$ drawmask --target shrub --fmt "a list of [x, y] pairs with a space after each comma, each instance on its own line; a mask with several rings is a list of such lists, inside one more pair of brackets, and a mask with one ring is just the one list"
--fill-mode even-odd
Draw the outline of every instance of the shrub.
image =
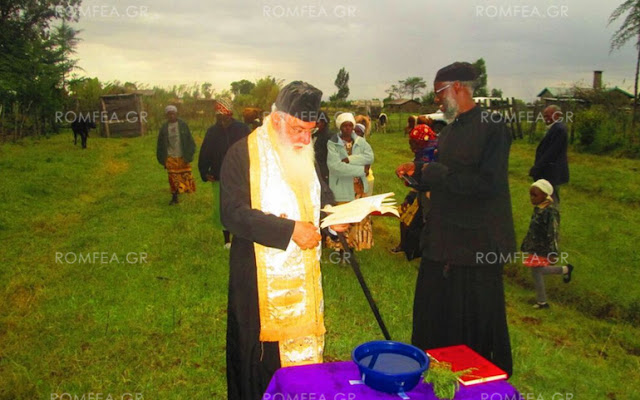
[[579, 111], [576, 116], [575, 124], [579, 145], [584, 148], [587, 149], [593, 144], [601, 128], [601, 126], [608, 116], [603, 107], [599, 106], [594, 106], [586, 110]]

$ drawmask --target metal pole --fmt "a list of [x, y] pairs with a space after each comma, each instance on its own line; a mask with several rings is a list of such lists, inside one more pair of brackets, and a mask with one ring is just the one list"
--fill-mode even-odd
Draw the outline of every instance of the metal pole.
[[354, 255], [354, 251], [349, 247], [346, 239], [343, 233], [339, 233], [338, 235], [344, 249], [349, 252], [349, 262], [355, 274], [366, 297], [370, 307], [386, 340], [391, 340], [390, 335], [384, 323], [374, 300], [361, 272], [359, 264]]

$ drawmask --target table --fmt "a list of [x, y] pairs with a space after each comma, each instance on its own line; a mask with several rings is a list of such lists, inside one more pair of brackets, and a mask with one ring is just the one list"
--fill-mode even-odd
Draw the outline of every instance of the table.
[[[276, 371], [264, 395], [262, 400], [332, 400], [401, 399], [397, 394], [389, 394], [377, 391], [363, 384], [357, 385], [350, 385], [349, 380], [359, 380], [360, 376], [357, 366], [351, 361], [307, 365], [282, 368]], [[506, 381], [496, 381], [467, 387], [461, 386], [455, 397], [455, 400], [472, 400], [520, 399], [518, 391]], [[407, 393], [411, 400], [438, 400], [429, 385], [421, 381], [415, 388]]]

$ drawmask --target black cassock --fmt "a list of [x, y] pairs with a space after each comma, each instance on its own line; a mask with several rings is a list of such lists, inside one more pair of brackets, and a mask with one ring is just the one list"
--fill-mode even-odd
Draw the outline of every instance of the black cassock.
[[[286, 250], [293, 232], [295, 221], [266, 214], [259, 210], [252, 209], [250, 191], [249, 158], [247, 138], [245, 137], [232, 146], [224, 159], [221, 175], [221, 218], [223, 224], [233, 235], [230, 257], [230, 266], [227, 319], [227, 373], [228, 399], [252, 400], [261, 398], [273, 374], [280, 366], [278, 342], [259, 342], [260, 327], [254, 242], [270, 247]], [[321, 205], [334, 204], [333, 194], [323, 179], [319, 179], [321, 186]]]
[[506, 316], [502, 275], [504, 263], [509, 261], [516, 249], [508, 179], [508, 160], [511, 142], [511, 137], [504, 122], [496, 121], [488, 111], [475, 107], [459, 116], [440, 133], [438, 144], [438, 162], [431, 163], [422, 172], [416, 164], [416, 177], [431, 190], [431, 205], [421, 239], [422, 259], [416, 285], [414, 304], [412, 344], [424, 349], [460, 344], [466, 344], [512, 375], [512, 358]]

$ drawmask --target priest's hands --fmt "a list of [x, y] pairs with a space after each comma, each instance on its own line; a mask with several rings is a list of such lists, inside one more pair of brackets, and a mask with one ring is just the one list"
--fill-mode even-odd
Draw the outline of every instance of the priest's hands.
[[309, 222], [295, 221], [294, 232], [293, 230], [292, 240], [303, 250], [314, 248], [320, 243], [321, 237], [317, 227], [310, 223]]
[[412, 176], [415, 172], [415, 164], [412, 162], [408, 162], [410, 163], [406, 163], [402, 164], [396, 168], [396, 175], [400, 178], [401, 178], [405, 175], [407, 175]]

